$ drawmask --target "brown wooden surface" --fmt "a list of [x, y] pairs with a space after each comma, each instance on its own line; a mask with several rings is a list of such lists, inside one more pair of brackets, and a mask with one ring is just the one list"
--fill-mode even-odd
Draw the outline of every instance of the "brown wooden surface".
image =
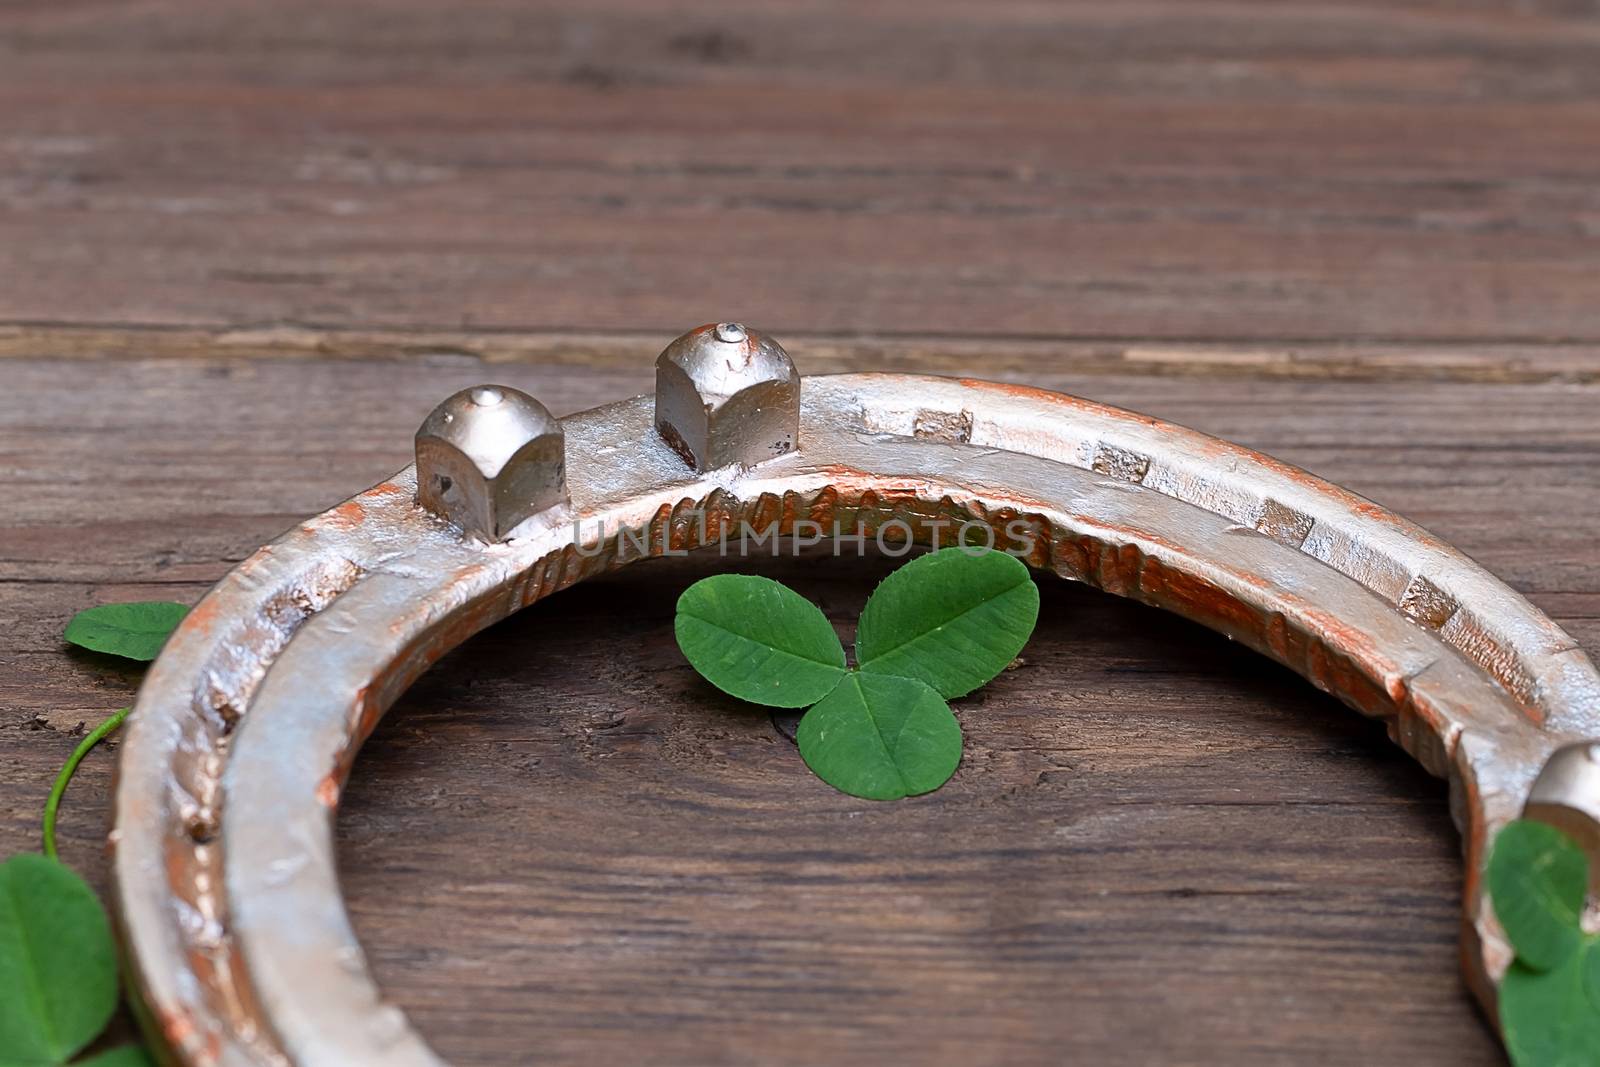
[[[1065, 389], [1186, 423], [1297, 462], [1411, 516], [1484, 562], [1594, 650], [1600, 645], [1600, 20], [1591, 2], [661, 5], [635, 0], [550, 4], [55, 2], [0, 6], [0, 855], [37, 845], [37, 810], [78, 729], [127, 702], [138, 672], [60, 646], [65, 619], [90, 603], [160, 596], [189, 601], [258, 543], [404, 464], [415, 423], [448, 391], [489, 377], [528, 389], [562, 412], [649, 389], [651, 355], [681, 328], [728, 313], [774, 330], [808, 373], [870, 366], [977, 374]], [[950, 787], [892, 806], [852, 802], [814, 781], [766, 716], [721, 699], [680, 662], [670, 636], [673, 598], [709, 561], [655, 563], [544, 602], [452, 655], [402, 702], [363, 754], [339, 824], [348, 900], [380, 981], [445, 1055], [461, 1063], [1150, 1063], [1495, 1063], [1500, 1054], [1456, 977], [1457, 845], [1442, 791], [1366, 723], [1274, 667], [1180, 621], [1054, 581], [1026, 664], [959, 705], [968, 751]], [[98, 883], [112, 750], [88, 759], [65, 811], [64, 856]], [[761, 565], [821, 601], [845, 633], [885, 561]]]

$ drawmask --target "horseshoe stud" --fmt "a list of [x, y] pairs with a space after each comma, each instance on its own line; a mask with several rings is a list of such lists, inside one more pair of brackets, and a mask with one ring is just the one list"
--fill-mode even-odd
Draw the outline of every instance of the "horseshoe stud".
[[[122, 750], [112, 841], [117, 912], [150, 1037], [180, 1065], [431, 1066], [441, 1062], [372, 981], [337, 889], [333, 815], [357, 749], [389, 706], [437, 658], [479, 630], [546, 595], [635, 559], [717, 542], [740, 524], [792, 532], [801, 521], [871, 533], [891, 524], [982, 522], [1037, 568], [1180, 614], [1230, 636], [1287, 666], [1363, 714], [1384, 719], [1395, 742], [1447, 782], [1464, 843], [1463, 956], [1468, 982], [1492, 1016], [1496, 989], [1512, 955], [1486, 897], [1482, 867], [1497, 829], [1524, 813], [1565, 827], [1600, 859], [1600, 676], [1572, 639], [1515, 592], [1450, 546], [1373, 503], [1265, 455], [1170, 424], [1065, 395], [999, 383], [897, 374], [845, 374], [801, 379], [778, 343], [732, 322], [698, 328], [666, 348], [657, 364], [657, 392], [555, 420], [531, 396], [487, 385], [449, 397], [418, 430], [415, 466], [287, 532], [223, 577], [179, 627], [146, 678]], [[644, 539], [595, 536], [622, 528], [648, 532]]]

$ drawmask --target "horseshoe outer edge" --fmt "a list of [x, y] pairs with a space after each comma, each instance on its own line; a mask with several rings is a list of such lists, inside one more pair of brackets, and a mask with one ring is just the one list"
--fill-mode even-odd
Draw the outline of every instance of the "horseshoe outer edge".
[[[901, 374], [848, 374], [804, 378], [796, 447], [769, 461], [698, 473], [656, 434], [650, 394], [562, 418], [570, 500], [534, 515], [506, 543], [479, 542], [417, 504], [414, 467], [287, 532], [224, 576], [179, 626], [145, 680], [122, 747], [111, 838], [117, 915], [143, 1022], [162, 1055], [181, 1065], [436, 1065], [442, 1062], [372, 981], [340, 896], [334, 852], [334, 810], [360, 745], [402, 691], [447, 650], [514, 611], [591, 575], [643, 558], [715, 542], [730, 522], [877, 529], [897, 519], [1021, 522], [1032, 565], [1188, 617], [1272, 657], [1363, 714], [1385, 720], [1391, 737], [1432, 773], [1446, 778], [1465, 850], [1461, 953], [1468, 983], [1490, 1014], [1511, 953], [1486, 898], [1481, 871], [1493, 834], [1522, 813], [1541, 771], [1557, 752], [1600, 738], [1600, 676], [1573, 639], [1518, 594], [1450, 546], [1372, 502], [1264, 455], [1172, 424], [1065, 395], [1012, 385]], [[648, 551], [627, 540], [579, 551], [601, 528], [650, 527]], [[1539, 787], [1585, 791], [1569, 804], [1600, 812], [1600, 786], [1592, 777]]]

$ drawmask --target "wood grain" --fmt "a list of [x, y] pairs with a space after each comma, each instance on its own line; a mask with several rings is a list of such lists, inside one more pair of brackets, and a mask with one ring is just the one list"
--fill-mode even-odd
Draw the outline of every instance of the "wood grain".
[[1039, 3], [1034, 0], [656, 4], [646, 0], [474, 3], [469, 15], [430, 0], [343, 3], [152, 0], [114, 4], [53, 0], [0, 7], [0, 321], [644, 329], [670, 334], [717, 313], [745, 317], [770, 329], [1163, 339], [1599, 340], [1600, 28], [1593, 2]]
[[[1594, 651], [1600, 644], [1600, 11], [1592, 0], [1272, 0], [721, 2], [321, 0], [14, 0], [0, 8], [0, 856], [33, 846], [47, 785], [84, 726], [128, 702], [139, 672], [59, 643], [69, 615], [96, 602], [159, 597], [189, 601], [263, 540], [407, 463], [411, 432], [438, 398], [486, 379], [526, 388], [560, 413], [648, 390], [653, 353], [687, 326], [738, 315], [779, 335], [807, 373], [873, 368], [978, 375], [1074, 391], [1226, 436], [1309, 468], [1418, 520], [1498, 572]], [[363, 754], [339, 826], [349, 905], [382, 984], [444, 1054], [463, 1064], [554, 1063], [1495, 1063], [1501, 1054], [1456, 977], [1457, 845], [1442, 792], [1371, 727], [1272, 666], [1186, 624], [1062, 583], [1046, 583], [1041, 629], [1022, 666], [961, 706], [967, 757], [950, 787], [911, 803], [863, 806], [820, 787], [771, 723], [697, 683], [671, 645], [672, 599], [706, 562], [655, 564], [542, 603], [454, 653], [408, 695]], [[63, 854], [99, 886], [112, 746], [88, 759], [64, 810]], [[844, 632], [887, 561], [761, 565], [820, 601]]]
[[[556, 598], [478, 638], [428, 675], [380, 730], [362, 758], [340, 822], [343, 875], [358, 929], [384, 987], [446, 1055], [461, 1063], [555, 1062], [810, 1063], [1285, 1062], [1492, 1063], [1499, 1053], [1457, 979], [1455, 944], [1460, 868], [1442, 786], [1413, 767], [1377, 730], [1278, 669], [1193, 626], [1063, 583], [1046, 583], [1043, 624], [1023, 666], [958, 708], [969, 738], [965, 762], [950, 788], [904, 805], [863, 805], [821, 787], [765, 716], [718, 697], [681, 662], [671, 640], [671, 603], [706, 562], [653, 564]], [[531, 390], [564, 412], [648, 387], [649, 346], [634, 363], [582, 368], [534, 358], [495, 366], [458, 354], [439, 359], [206, 358], [0, 361], [0, 465], [10, 506], [0, 530], [0, 852], [34, 846], [37, 807], [78, 726], [126, 702], [137, 672], [60, 649], [59, 630], [74, 609], [103, 601], [155, 596], [189, 600], [263, 539], [405, 463], [413, 427], [438, 396], [488, 377]], [[1593, 589], [1598, 383], [1405, 379], [1375, 382], [1038, 372], [1034, 379], [1220, 433], [1319, 471], [1420, 520], [1507, 578], [1591, 648], [1600, 646], [1600, 590]], [[761, 565], [820, 601], [845, 634], [886, 560]], [[98, 879], [110, 753], [98, 753], [75, 785], [65, 815], [65, 856]]]

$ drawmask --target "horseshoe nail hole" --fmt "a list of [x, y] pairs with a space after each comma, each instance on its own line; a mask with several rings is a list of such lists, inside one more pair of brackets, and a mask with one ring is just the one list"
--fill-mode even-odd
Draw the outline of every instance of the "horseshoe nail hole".
[[1456, 600], [1423, 575], [1418, 574], [1410, 582], [1401, 598], [1400, 610], [1419, 624], [1435, 630], [1440, 629], [1458, 609]]
[[218, 828], [217, 814], [213, 808], [203, 807], [188, 814], [185, 819], [185, 830], [191, 840], [199, 844], [209, 843], [216, 835]]
[[1265, 502], [1254, 527], [1261, 533], [1292, 548], [1300, 548], [1310, 534], [1315, 522], [1313, 517], [1269, 498]]
[[963, 444], [971, 442], [974, 418], [972, 411], [964, 409], [956, 412], [948, 412], [929, 409], [917, 411], [913, 421], [913, 434], [916, 438]]
[[1098, 473], [1135, 484], [1141, 483], [1149, 472], [1150, 458], [1114, 445], [1102, 443], [1098, 447], [1091, 461], [1091, 469]]

